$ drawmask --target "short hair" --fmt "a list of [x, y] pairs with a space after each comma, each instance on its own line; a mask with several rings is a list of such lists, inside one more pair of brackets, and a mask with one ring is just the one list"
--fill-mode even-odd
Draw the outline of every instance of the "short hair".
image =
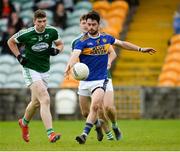
[[99, 24], [100, 22], [100, 17], [99, 13], [96, 12], [96, 11], [93, 11], [89, 12], [86, 16], [86, 20], [89, 19], [96, 20]]
[[80, 23], [82, 20], [86, 20], [87, 15], [85, 14], [80, 17]]
[[34, 14], [34, 19], [39, 18], [45, 18], [46, 16], [46, 15], [45, 11], [44, 11], [40, 9], [39, 9], [35, 11]]

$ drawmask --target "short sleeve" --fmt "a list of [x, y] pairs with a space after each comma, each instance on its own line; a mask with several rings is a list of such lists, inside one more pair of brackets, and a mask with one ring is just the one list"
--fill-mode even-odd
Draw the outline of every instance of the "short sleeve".
[[81, 52], [84, 48], [85, 43], [84, 43], [79, 40], [75, 42], [73, 50], [81, 50]]
[[115, 43], [115, 38], [113, 36], [109, 35], [108, 36], [109, 42], [111, 45]]
[[20, 30], [20, 31], [14, 34], [13, 37], [17, 43], [21, 43], [26, 42], [26, 32], [27, 34], [26, 30]]
[[54, 38], [53, 36], [54, 42], [61, 40], [61, 38], [60, 34], [57, 30], [57, 29], [54, 28]]

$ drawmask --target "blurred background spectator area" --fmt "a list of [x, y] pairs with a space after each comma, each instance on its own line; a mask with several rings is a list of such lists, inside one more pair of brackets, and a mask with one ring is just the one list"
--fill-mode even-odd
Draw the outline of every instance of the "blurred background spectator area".
[[[91, 1], [69, 0], [30, 0], [32, 1], [26, 0], [0, 0], [1, 5], [0, 6], [0, 35], [1, 33], [0, 42], [0, 55], [11, 55], [14, 57], [11, 52], [7, 44], [7, 40], [15, 33], [23, 28], [27, 28], [33, 25], [33, 12], [38, 9], [42, 9], [46, 11], [47, 16], [48, 24], [55, 26], [58, 30], [63, 40], [65, 45], [63, 54], [56, 57], [52, 58], [51, 62], [52, 66], [51, 71], [52, 72], [49, 87], [59, 87], [60, 85], [64, 86], [70, 86], [77, 87], [78, 83], [77, 81], [73, 80], [73, 78], [67, 82], [71, 84], [66, 84], [66, 80], [64, 85], [63, 78], [65, 66], [69, 58], [71, 51], [71, 43], [80, 33], [79, 24], [79, 20], [80, 16], [87, 13], [93, 9], [100, 13], [102, 18], [101, 27], [102, 32], [106, 32], [116, 37], [116, 38], [120, 38], [120, 34], [122, 31], [124, 22], [125, 22], [127, 14], [128, 14], [130, 1], [127, 2], [123, 0], [117, 1]], [[62, 67], [60, 71], [58, 67]], [[21, 49], [23, 51], [23, 45]]]

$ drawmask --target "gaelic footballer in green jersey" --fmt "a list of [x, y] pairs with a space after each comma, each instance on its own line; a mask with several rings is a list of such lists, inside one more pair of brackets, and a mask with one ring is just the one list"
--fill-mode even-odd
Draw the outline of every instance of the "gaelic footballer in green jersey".
[[46, 26], [43, 32], [38, 32], [35, 27], [27, 28], [29, 29], [22, 30], [15, 34], [13, 37], [15, 39], [16, 43], [23, 43], [25, 46], [25, 52], [24, 50], [25, 57], [27, 60], [27, 64], [26, 64], [23, 66], [34, 70], [40, 72], [46, 72], [49, 70], [50, 66], [50, 61], [49, 63], [50, 56], [52, 52], [50, 51], [52, 47], [52, 43], [60, 40], [60, 37], [57, 30], [54, 27], [50, 26]]
[[[17, 58], [19, 62], [23, 67], [23, 72], [26, 85], [30, 88], [31, 92], [31, 100], [26, 109], [23, 118], [19, 119], [19, 125], [21, 129], [22, 135], [25, 142], [30, 142], [28, 125], [30, 121], [34, 115], [36, 111], [36, 109], [40, 107], [40, 114], [46, 130], [48, 138], [50, 142], [55, 142], [60, 139], [60, 134], [55, 133], [52, 126], [52, 118], [50, 110], [50, 97], [46, 86], [49, 75], [48, 71], [50, 67], [49, 59], [51, 55], [53, 56], [61, 52], [63, 48], [63, 44], [56, 29], [54, 27], [45, 25], [47, 21], [46, 14], [43, 10], [37, 10], [34, 14], [34, 25], [36, 26], [23, 30], [22, 30], [17, 33], [8, 40], [9, 47], [14, 54]], [[20, 52], [17, 46], [17, 43], [22, 43], [25, 47], [24, 53], [24, 57]], [[53, 42], [55, 44], [55, 48], [52, 47]]]

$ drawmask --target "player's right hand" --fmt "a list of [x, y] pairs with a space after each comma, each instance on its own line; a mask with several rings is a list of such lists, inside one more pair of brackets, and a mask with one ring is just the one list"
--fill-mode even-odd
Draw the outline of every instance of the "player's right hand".
[[23, 64], [23, 66], [27, 64], [27, 59], [20, 54], [17, 56], [17, 59], [22, 66]]
[[49, 49], [49, 53], [51, 56], [55, 56], [58, 55], [61, 51], [59, 49], [55, 48], [51, 48]]
[[67, 77], [65, 78], [69, 79], [70, 71], [71, 70], [70, 65], [66, 65], [68, 66], [66, 67], [64, 77]]

